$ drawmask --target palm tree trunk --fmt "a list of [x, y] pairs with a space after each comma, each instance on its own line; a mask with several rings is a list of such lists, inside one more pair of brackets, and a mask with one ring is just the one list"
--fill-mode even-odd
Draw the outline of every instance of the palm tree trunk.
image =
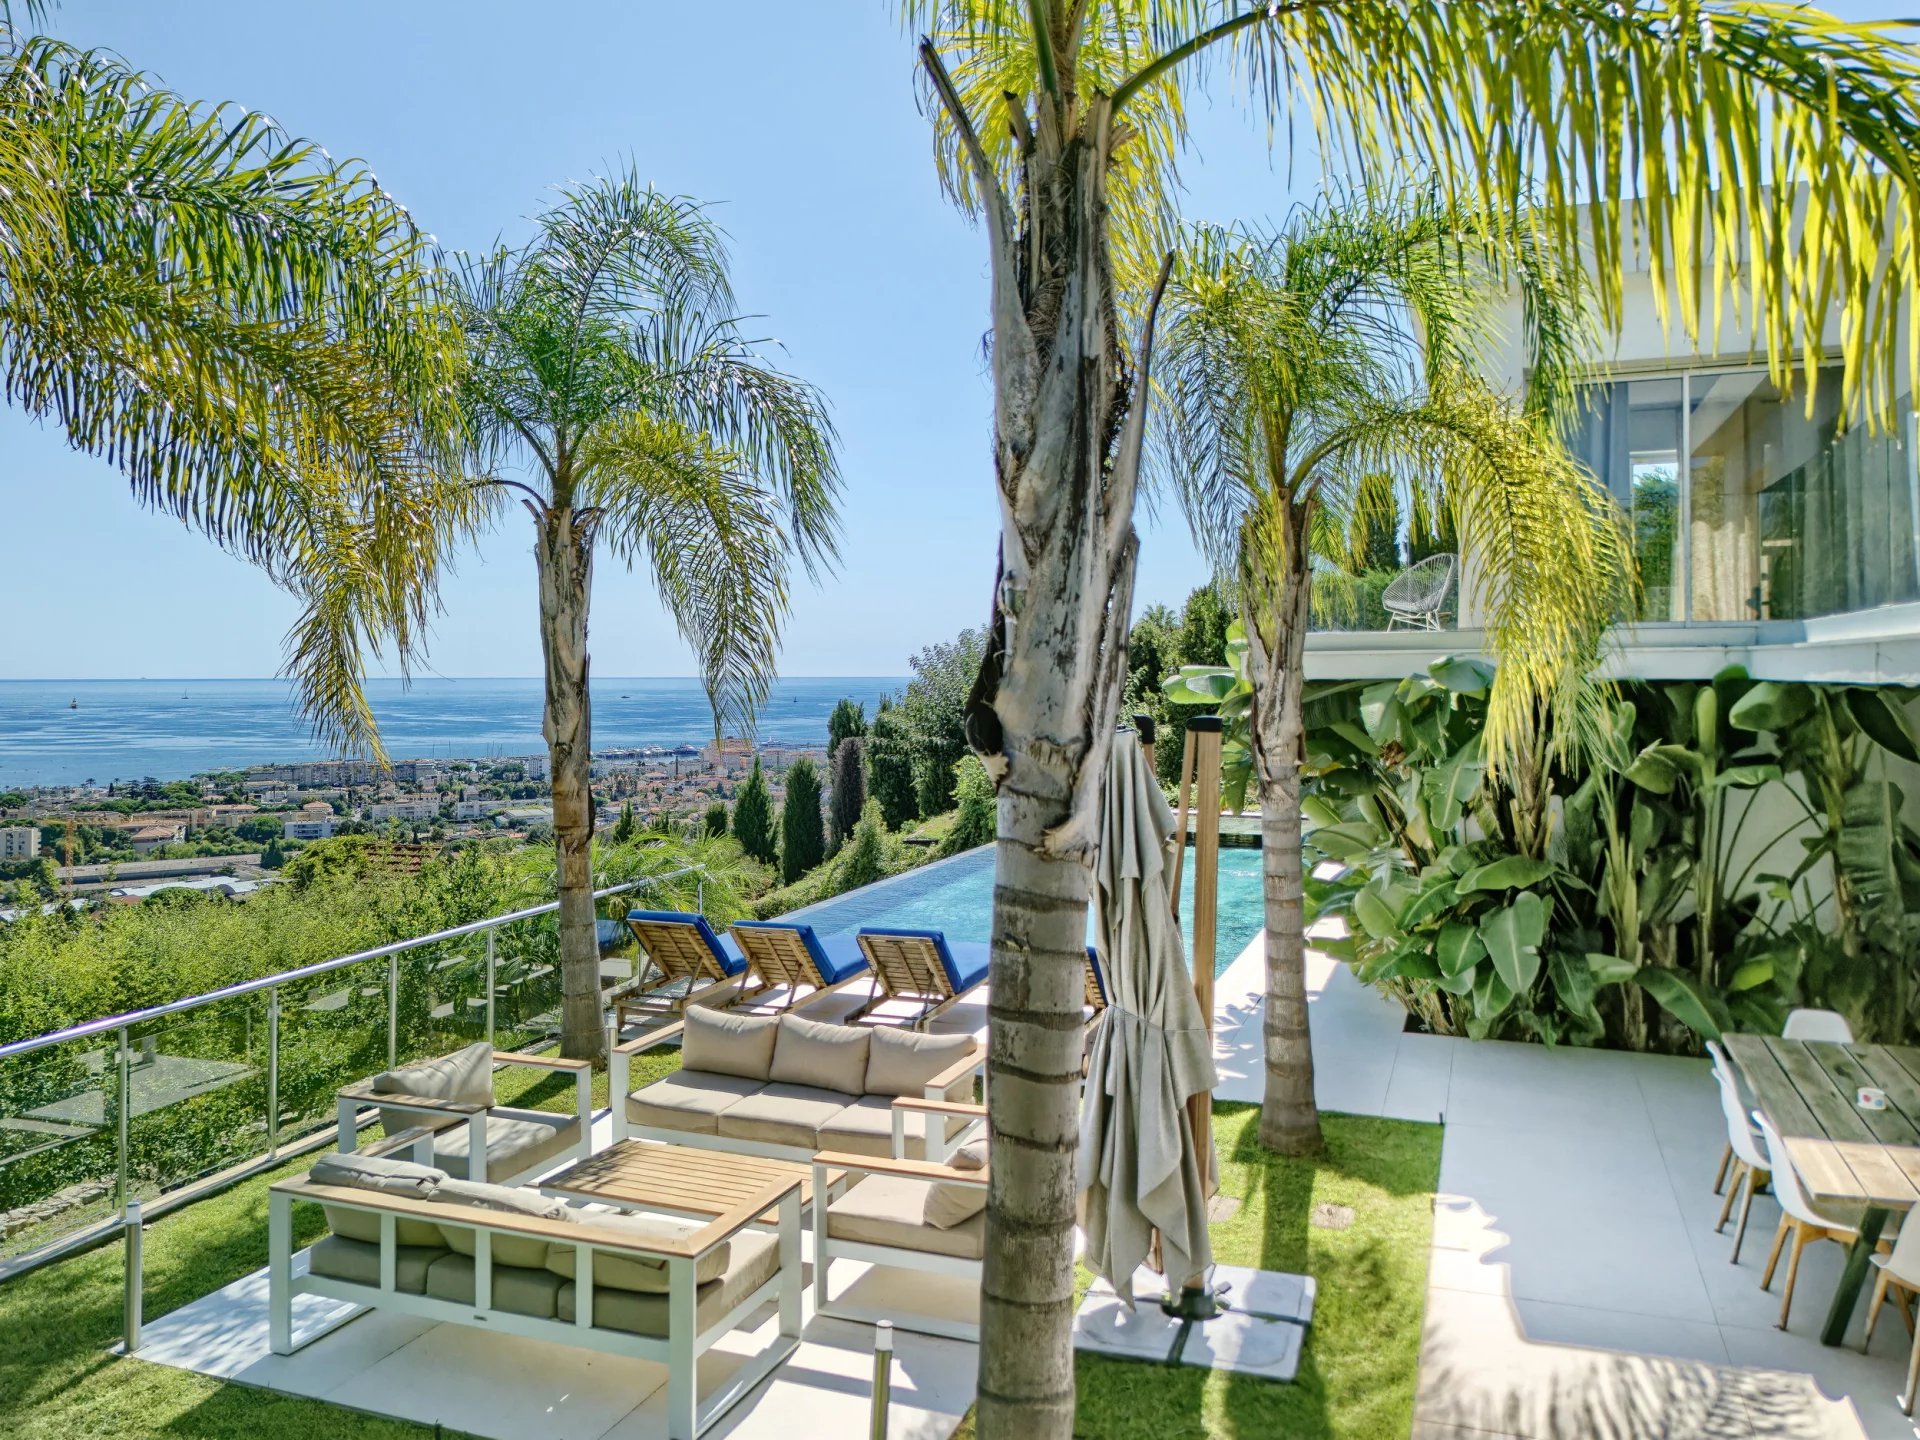
[[593, 814], [590, 780], [590, 712], [587, 637], [593, 539], [589, 522], [569, 506], [554, 506], [537, 515], [536, 550], [545, 677], [544, 735], [549, 747], [558, 886], [562, 995], [562, 1054], [569, 1058], [601, 1060], [605, 1049], [604, 1015], [600, 994], [598, 949], [591, 865]]
[[1263, 1030], [1265, 1079], [1258, 1139], [1267, 1147], [1290, 1156], [1319, 1153], [1323, 1144], [1316, 1103], [1305, 973], [1304, 903], [1300, 766], [1304, 737], [1303, 663], [1310, 604], [1308, 545], [1311, 506], [1280, 500], [1271, 532], [1279, 553], [1264, 555], [1250, 545], [1243, 589], [1252, 699], [1252, 740], [1261, 793], [1266, 999]]
[[980, 1440], [1070, 1440], [1075, 1402], [1072, 1329], [1085, 926], [1100, 799], [1121, 691], [1137, 541], [1131, 524], [1144, 428], [1146, 353], [1135, 375], [1119, 339], [1105, 224], [1105, 184], [1112, 151], [1111, 105], [1093, 96], [1071, 134], [1051, 108], [1036, 116], [1015, 206], [1009, 203], [930, 44], [921, 53], [944, 104], [961, 128], [983, 189], [991, 253], [997, 497], [1003, 520], [999, 574], [985, 660], [968, 707], [968, 736], [997, 785], [997, 834], [987, 1075], [991, 1175], [986, 1216], [976, 1417]]

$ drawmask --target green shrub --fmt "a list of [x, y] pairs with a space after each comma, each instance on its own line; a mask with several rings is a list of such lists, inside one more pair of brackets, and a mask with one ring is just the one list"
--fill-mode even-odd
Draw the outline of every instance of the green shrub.
[[994, 787], [977, 756], [967, 755], [955, 765], [955, 791], [958, 804], [955, 823], [938, 848], [941, 855], [953, 855], [990, 842], [995, 838], [997, 823]]

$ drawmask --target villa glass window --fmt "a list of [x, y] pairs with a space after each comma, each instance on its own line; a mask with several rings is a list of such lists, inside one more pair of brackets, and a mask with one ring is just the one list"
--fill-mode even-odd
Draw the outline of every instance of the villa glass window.
[[1573, 438], [1574, 451], [1628, 514], [1644, 588], [1641, 620], [1709, 623], [1801, 619], [1920, 599], [1920, 564], [1916, 558], [1917, 501], [1911, 399], [1903, 398], [1892, 432], [1842, 426], [1838, 367], [1822, 370], [1810, 414], [1804, 389], [1784, 397], [1762, 369], [1728, 369], [1596, 384]]

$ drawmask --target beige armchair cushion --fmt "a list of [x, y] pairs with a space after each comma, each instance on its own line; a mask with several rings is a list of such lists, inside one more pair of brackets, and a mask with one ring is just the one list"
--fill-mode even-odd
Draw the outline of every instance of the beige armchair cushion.
[[765, 1088], [765, 1081], [739, 1076], [682, 1069], [629, 1094], [626, 1103], [627, 1117], [632, 1124], [699, 1134], [716, 1135], [718, 1117], [734, 1103]]
[[[696, 1326], [705, 1330], [779, 1272], [778, 1235], [747, 1230], [732, 1237], [729, 1262], [724, 1274], [696, 1289]], [[595, 1326], [662, 1338], [668, 1335], [668, 1296], [663, 1294], [602, 1287], [597, 1281], [594, 1289], [592, 1322]], [[572, 1281], [564, 1281], [558, 1294], [558, 1318], [569, 1323], [575, 1319], [576, 1287]]]
[[[546, 1319], [555, 1318], [561, 1279], [542, 1268], [533, 1268], [497, 1263], [492, 1268], [491, 1308]], [[476, 1303], [475, 1260], [466, 1255], [457, 1253], [446, 1256], [432, 1265], [427, 1273], [427, 1293], [437, 1298], [470, 1305]]]
[[[494, 1179], [519, 1175], [563, 1153], [580, 1142], [580, 1120], [574, 1116], [499, 1106], [487, 1112], [486, 1123], [487, 1175], [479, 1178]], [[432, 1145], [435, 1162], [453, 1178], [469, 1180], [470, 1143], [468, 1125], [464, 1122], [436, 1134]]]
[[[352, 1283], [377, 1287], [380, 1283], [380, 1245], [336, 1234], [321, 1238], [309, 1250], [311, 1273]], [[396, 1245], [396, 1287], [404, 1293], [425, 1294], [428, 1272], [432, 1264], [448, 1255], [447, 1247], [437, 1241], [430, 1245]]]
[[[976, 1050], [977, 1043], [972, 1035], [923, 1033], [883, 1026], [866, 1030], [871, 1037], [871, 1049], [864, 1091], [868, 1095], [923, 1097], [928, 1081]], [[956, 1087], [971, 1093], [973, 1077], [968, 1074]]]
[[[563, 1200], [520, 1188], [450, 1178], [438, 1187], [431, 1198], [435, 1204], [453, 1204], [552, 1221], [568, 1222], [573, 1214]], [[514, 1266], [544, 1270], [548, 1254], [548, 1241], [534, 1237], [494, 1231], [491, 1240], [491, 1255], [496, 1266]], [[476, 1254], [477, 1244], [473, 1227], [451, 1218], [440, 1226], [445, 1245], [459, 1255], [471, 1257]]]
[[[627, 1252], [600, 1250], [593, 1255], [592, 1270], [594, 1286], [644, 1293], [666, 1294], [669, 1289], [669, 1273], [666, 1258], [652, 1259]], [[583, 1224], [618, 1231], [644, 1241], [681, 1241], [701, 1228], [703, 1221], [597, 1210], [576, 1210], [573, 1217]], [[704, 1284], [721, 1278], [730, 1263], [730, 1242], [724, 1242], [695, 1261], [695, 1283]], [[556, 1243], [550, 1246], [545, 1267], [556, 1275], [571, 1281], [577, 1278], [577, 1247]]]
[[[493, 1046], [482, 1040], [449, 1055], [380, 1073], [372, 1081], [375, 1092], [404, 1094], [489, 1108], [494, 1102], [492, 1059]], [[421, 1112], [381, 1108], [380, 1121], [389, 1136], [412, 1126], [433, 1126], [443, 1122]]]
[[847, 1097], [839, 1092], [798, 1085], [770, 1084], [754, 1095], [739, 1100], [719, 1116], [717, 1134], [721, 1137], [817, 1151], [819, 1129], [846, 1107]]
[[[424, 1200], [430, 1198], [447, 1173], [436, 1168], [381, 1156], [328, 1153], [312, 1166], [308, 1179], [317, 1184], [366, 1190]], [[337, 1236], [374, 1245], [380, 1243], [380, 1215], [336, 1205], [324, 1205], [323, 1209], [329, 1229]], [[443, 1243], [437, 1226], [429, 1222], [397, 1217], [395, 1227], [396, 1241], [401, 1247], [418, 1246], [441, 1247]]]
[[[892, 1096], [873, 1095], [857, 1100], [843, 1108], [818, 1129], [819, 1149], [885, 1157], [892, 1155]], [[967, 1123], [960, 1117], [930, 1117], [925, 1111], [909, 1111], [904, 1114], [905, 1158], [925, 1159], [929, 1118], [946, 1120], [948, 1136], [955, 1133]]]
[[[931, 1226], [944, 1230], [953, 1229], [982, 1214], [986, 1206], [987, 1190], [986, 1185], [949, 1182], [934, 1182], [926, 1201], [925, 1220]], [[959, 1148], [947, 1162], [956, 1170], [983, 1170], [987, 1162], [987, 1141], [981, 1138]]]
[[780, 1025], [778, 1016], [757, 1016], [694, 1006], [685, 1010], [682, 1049], [682, 1068], [767, 1081]]
[[980, 1259], [984, 1253], [985, 1218], [980, 1213], [952, 1227], [936, 1227], [925, 1222], [933, 1182], [890, 1175], [870, 1175], [862, 1178], [828, 1208], [828, 1235], [833, 1239], [968, 1259]]
[[871, 1030], [864, 1027], [835, 1025], [812, 1021], [789, 1014], [780, 1017], [778, 1035], [769, 1075], [771, 1081], [837, 1091], [854, 1097], [865, 1093]]

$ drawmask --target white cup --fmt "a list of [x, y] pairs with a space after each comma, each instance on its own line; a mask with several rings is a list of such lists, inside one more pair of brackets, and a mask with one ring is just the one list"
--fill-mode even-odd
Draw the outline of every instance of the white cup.
[[1860, 1087], [1857, 1091], [1856, 1104], [1859, 1109], [1874, 1111], [1886, 1110], [1888, 1104], [1885, 1091], [1875, 1087]]

